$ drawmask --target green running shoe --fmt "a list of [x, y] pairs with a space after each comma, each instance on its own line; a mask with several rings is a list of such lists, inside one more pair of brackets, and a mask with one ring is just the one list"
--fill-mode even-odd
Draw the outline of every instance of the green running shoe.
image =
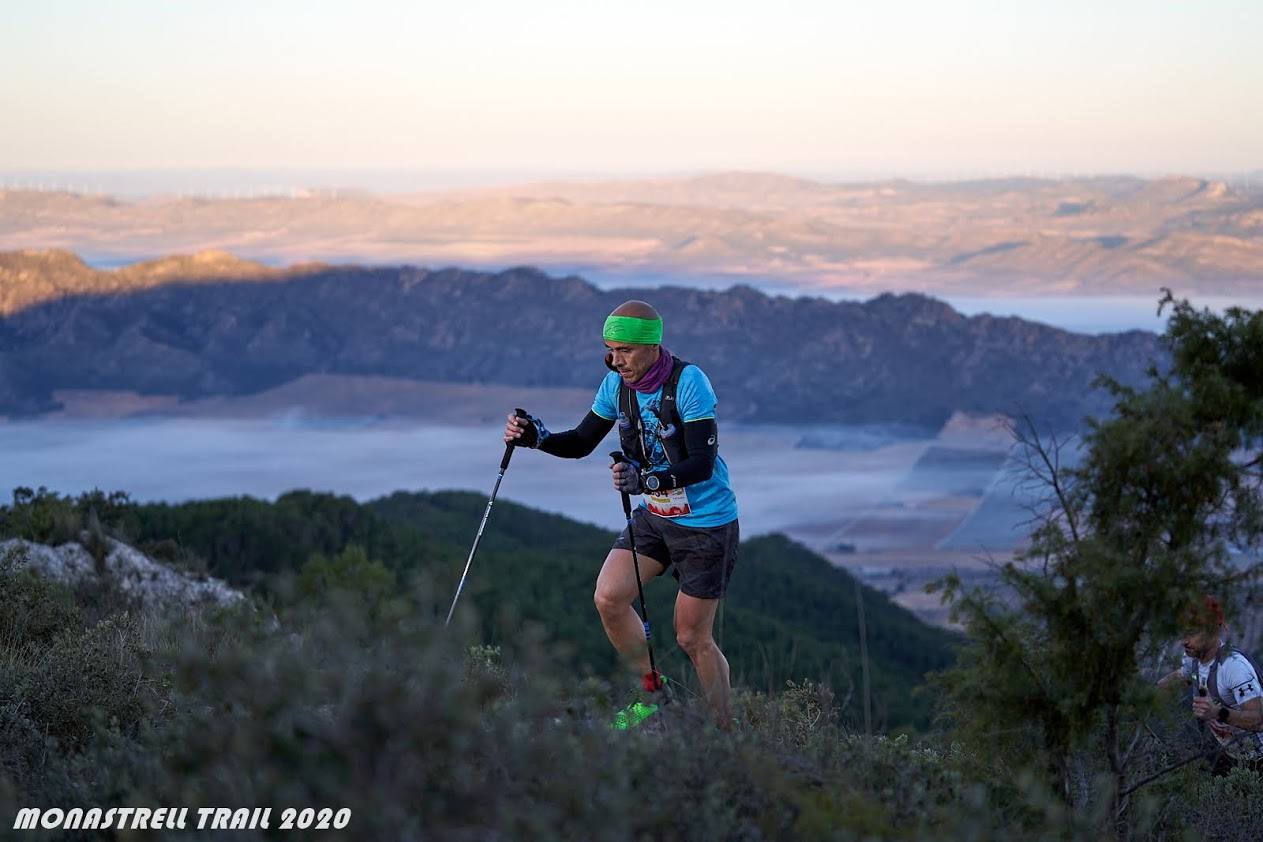
[[663, 706], [671, 703], [674, 697], [669, 685], [673, 682], [661, 673], [647, 673], [642, 677], [641, 686], [634, 700], [616, 714], [610, 728], [617, 730], [628, 730], [636, 727], [661, 710]]
[[649, 704], [639, 701], [634, 701], [615, 715], [611, 728], [617, 730], [628, 730], [637, 726], [659, 710], [659, 706], [655, 704]]

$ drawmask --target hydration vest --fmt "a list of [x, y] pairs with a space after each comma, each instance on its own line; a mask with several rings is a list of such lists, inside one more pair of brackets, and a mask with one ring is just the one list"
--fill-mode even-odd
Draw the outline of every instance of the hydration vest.
[[[657, 435], [662, 442], [669, 463], [675, 464], [687, 457], [683, 423], [677, 405], [676, 395], [681, 372], [691, 364], [672, 355], [673, 364], [672, 371], [663, 385], [658, 416], [660, 423]], [[649, 467], [651, 453], [645, 453], [645, 433], [639, 402], [634, 391], [620, 378], [618, 396], [619, 417], [618, 421], [620, 445], [624, 453], [644, 469]]]

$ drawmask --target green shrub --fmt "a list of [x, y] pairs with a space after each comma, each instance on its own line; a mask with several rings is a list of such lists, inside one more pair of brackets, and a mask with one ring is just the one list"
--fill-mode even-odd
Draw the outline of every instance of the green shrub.
[[83, 547], [93, 559], [98, 576], [104, 577], [106, 571], [105, 562], [112, 548], [111, 544], [95, 508], [89, 510], [84, 518], [84, 527], [79, 539]]
[[25, 678], [26, 701], [31, 717], [45, 734], [55, 739], [69, 751], [79, 747], [99, 730], [109, 728], [125, 734], [133, 733], [145, 717], [152, 697], [142, 669], [142, 653], [136, 616], [124, 614], [101, 621], [90, 628], [60, 636], [32, 659]]
[[77, 541], [82, 525], [79, 514], [72, 501], [42, 487], [35, 491], [25, 487], [19, 487], [13, 491], [12, 506], [0, 508], [0, 534], [7, 538], [20, 538], [42, 544], [58, 545], [71, 541]]
[[20, 545], [16, 545], [0, 556], [0, 636], [0, 650], [23, 655], [36, 648], [48, 646], [58, 635], [81, 626], [81, 613], [71, 590], [60, 584], [50, 581], [25, 567], [28, 550]]
[[1248, 767], [1236, 767], [1222, 778], [1213, 778], [1203, 772], [1185, 777], [1183, 791], [1175, 793], [1173, 798], [1175, 813], [1184, 823], [1188, 831], [1201, 834], [1210, 839], [1225, 840], [1258, 838], [1259, 830], [1263, 825], [1263, 776]]
[[833, 692], [828, 686], [813, 682], [797, 682], [789, 679], [781, 692], [774, 694], [737, 692], [733, 705], [738, 724], [759, 731], [778, 744], [800, 749], [814, 742], [841, 738], [839, 711], [834, 702]]
[[[231, 637], [212, 623], [174, 650], [171, 715], [147, 737], [150, 752], [162, 759], [163, 771], [140, 789], [146, 799], [160, 803], [333, 804], [351, 807], [356, 839], [441, 838], [729, 839], [838, 838], [896, 834], [906, 838], [985, 835], [1018, 819], [1035, 822], [1040, 812], [987, 811], [988, 788], [966, 777], [973, 766], [955, 750], [942, 751], [902, 739], [873, 741], [840, 733], [828, 689], [809, 684], [791, 685], [784, 694], [744, 694], [739, 704], [743, 726], [730, 733], [713, 728], [704, 705], [688, 697], [669, 705], [643, 731], [617, 732], [575, 695], [595, 689], [589, 679], [576, 688], [558, 680], [543, 648], [527, 634], [507, 653], [469, 643], [464, 633], [429, 620], [405, 622], [375, 618], [352, 600], [292, 609], [279, 633], [237, 621]], [[433, 603], [415, 595], [411, 617], [430, 617]]]
[[[1099, 839], [1100, 814], [1076, 814], [1049, 794], [1039, 775], [1009, 769], [936, 736], [863, 737], [845, 729], [829, 685], [791, 681], [778, 693], [737, 692], [733, 703], [739, 725], [729, 732], [714, 727], [705, 704], [686, 691], [637, 730], [616, 732], [609, 727], [611, 710], [627, 701], [596, 676], [569, 676], [536, 629], [524, 625], [498, 647], [484, 645], [474, 633], [482, 624], [469, 614], [444, 628], [444, 605], [418, 584], [391, 594], [392, 612], [375, 611], [354, 588], [335, 587], [284, 606], [278, 618], [252, 604], [167, 616], [117, 611], [99, 622], [72, 624], [31, 650], [0, 641], [0, 810], [11, 804], [156, 804], [347, 807], [354, 811], [347, 838], [366, 840], [433, 839], [908, 839]], [[1263, 795], [1257, 778], [1238, 773], [1225, 785], [1191, 775], [1178, 787], [1154, 789], [1164, 798], [1148, 837], [1174, 839], [1203, 822], [1227, 839], [1243, 838], [1233, 816], [1255, 817]], [[372, 569], [359, 555], [342, 559], [349, 571]], [[232, 838], [251, 841], [265, 835], [239, 831]], [[184, 838], [154, 831], [147, 838]]]
[[0, 506], [0, 538], [18, 538], [53, 546], [82, 541], [85, 529], [94, 535], [89, 541], [96, 541], [106, 536], [125, 539], [124, 526], [135, 506], [126, 493], [117, 491], [109, 493], [94, 490], [75, 497], [63, 496], [42, 487], [34, 491], [27, 487], [18, 487], [13, 492], [11, 506]]

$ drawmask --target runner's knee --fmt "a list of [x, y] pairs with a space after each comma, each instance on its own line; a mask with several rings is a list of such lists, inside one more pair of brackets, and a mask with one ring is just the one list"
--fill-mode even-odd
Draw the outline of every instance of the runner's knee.
[[712, 642], [710, 634], [703, 630], [685, 626], [681, 626], [676, 628], [676, 639], [679, 646], [685, 653], [691, 656], [698, 652], [705, 650]]
[[631, 600], [626, 598], [613, 589], [598, 585], [593, 596], [595, 606], [599, 613], [603, 615], [620, 611], [631, 604]]

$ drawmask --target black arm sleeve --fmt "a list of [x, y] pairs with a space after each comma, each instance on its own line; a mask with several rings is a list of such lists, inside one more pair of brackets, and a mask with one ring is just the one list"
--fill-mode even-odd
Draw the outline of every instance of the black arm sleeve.
[[717, 452], [717, 422], [713, 418], [684, 423], [684, 434], [688, 457], [664, 470], [652, 473], [660, 480], [660, 488], [671, 489], [696, 484], [710, 479], [713, 473]]
[[571, 430], [550, 434], [539, 444], [538, 449], [546, 453], [563, 458], [582, 458], [591, 454], [614, 426], [614, 422], [589, 411], [577, 427]]

